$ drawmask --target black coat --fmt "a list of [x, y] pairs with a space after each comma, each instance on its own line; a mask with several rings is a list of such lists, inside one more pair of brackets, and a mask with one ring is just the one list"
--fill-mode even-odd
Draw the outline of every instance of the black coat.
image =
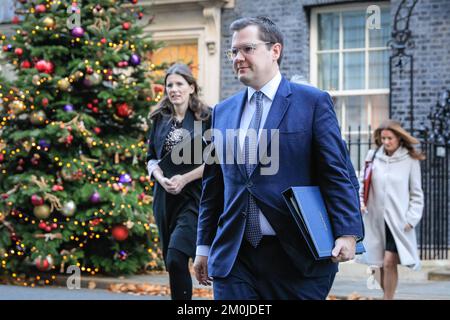
[[[184, 188], [177, 196], [166, 192], [162, 186], [155, 180], [153, 192], [153, 212], [159, 232], [163, 252], [164, 260], [167, 256], [167, 248], [174, 248], [193, 258], [195, 257], [196, 245], [197, 223], [202, 184], [201, 179], [198, 179], [187, 184]], [[169, 117], [159, 114], [153, 121], [149, 137], [149, 145], [147, 157], [147, 161], [154, 159], [160, 159], [164, 156], [163, 151], [164, 143], [173, 123]], [[195, 116], [189, 108], [182, 123], [182, 127], [187, 130], [193, 135]], [[202, 122], [202, 135], [205, 130], [210, 128], [210, 119]]]

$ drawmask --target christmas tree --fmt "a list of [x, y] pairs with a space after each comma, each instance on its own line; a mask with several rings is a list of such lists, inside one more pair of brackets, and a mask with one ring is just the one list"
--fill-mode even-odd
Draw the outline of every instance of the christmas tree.
[[69, 265], [76, 265], [84, 272], [91, 274], [102, 273], [118, 274], [135, 273], [146, 268], [161, 268], [156, 226], [152, 223], [151, 198], [151, 184], [145, 169], [146, 142], [150, 107], [157, 102], [161, 94], [161, 86], [155, 85], [152, 77], [155, 67], [148, 59], [157, 46], [144, 32], [138, 21], [144, 15], [136, 0], [20, 0], [21, 7], [17, 11], [23, 18], [13, 20], [17, 25], [13, 36], [0, 35], [3, 57], [16, 68], [17, 80], [9, 84], [3, 79], [0, 88], [0, 269], [16, 278], [37, 272], [48, 271], [48, 275], [65, 271]]

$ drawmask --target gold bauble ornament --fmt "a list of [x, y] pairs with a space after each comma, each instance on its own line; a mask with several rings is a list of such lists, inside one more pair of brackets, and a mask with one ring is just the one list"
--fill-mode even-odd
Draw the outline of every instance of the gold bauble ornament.
[[45, 220], [46, 219], [50, 216], [51, 212], [50, 213], [50, 208], [48, 205], [44, 204], [44, 205], [34, 207], [33, 212], [35, 216], [39, 219]]
[[86, 142], [89, 147], [92, 147], [93, 145], [94, 139], [90, 137], [88, 137], [87, 139], [86, 137]]
[[34, 75], [32, 78], [32, 83], [37, 86], [40, 85], [40, 81], [41, 79], [39, 75]]
[[57, 85], [58, 89], [62, 90], [63, 91], [68, 91], [70, 87], [71, 86], [69, 81], [66, 79], [62, 79], [58, 81]]
[[73, 75], [74, 79], [77, 80], [78, 80], [84, 76], [83, 72], [79, 71], [76, 71]]
[[26, 110], [26, 107], [23, 101], [17, 100], [15, 100], [10, 103], [9, 104], [8, 106], [13, 113], [14, 115], [18, 115], [22, 113]]
[[36, 111], [32, 113], [31, 112], [30, 118], [30, 122], [34, 125], [41, 125], [45, 123], [46, 118], [46, 114], [41, 110], [37, 111]]
[[97, 73], [92, 73], [94, 74], [88, 75], [87, 74], [86, 78], [89, 82], [91, 86], [94, 86], [100, 84], [102, 81], [102, 77], [101, 75]]
[[43, 23], [46, 27], [51, 28], [53, 28], [55, 25], [55, 20], [50, 17], [46, 17], [43, 21]]

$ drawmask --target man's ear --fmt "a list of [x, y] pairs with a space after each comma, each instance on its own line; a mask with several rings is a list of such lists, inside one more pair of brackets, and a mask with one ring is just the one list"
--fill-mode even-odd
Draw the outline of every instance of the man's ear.
[[277, 61], [281, 55], [282, 49], [282, 45], [279, 43], [275, 43], [272, 47], [272, 53], [274, 61]]

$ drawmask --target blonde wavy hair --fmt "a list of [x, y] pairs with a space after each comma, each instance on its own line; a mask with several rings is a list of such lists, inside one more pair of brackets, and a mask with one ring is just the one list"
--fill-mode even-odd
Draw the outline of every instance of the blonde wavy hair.
[[420, 143], [419, 140], [410, 135], [401, 125], [399, 122], [389, 119], [382, 123], [374, 132], [374, 137], [375, 143], [379, 148], [382, 144], [381, 135], [382, 130], [389, 130], [394, 133], [400, 142], [400, 146], [405, 147], [408, 151], [409, 155], [414, 159], [419, 160], [425, 160], [425, 155], [419, 151], [415, 149], [413, 145], [416, 145]]

